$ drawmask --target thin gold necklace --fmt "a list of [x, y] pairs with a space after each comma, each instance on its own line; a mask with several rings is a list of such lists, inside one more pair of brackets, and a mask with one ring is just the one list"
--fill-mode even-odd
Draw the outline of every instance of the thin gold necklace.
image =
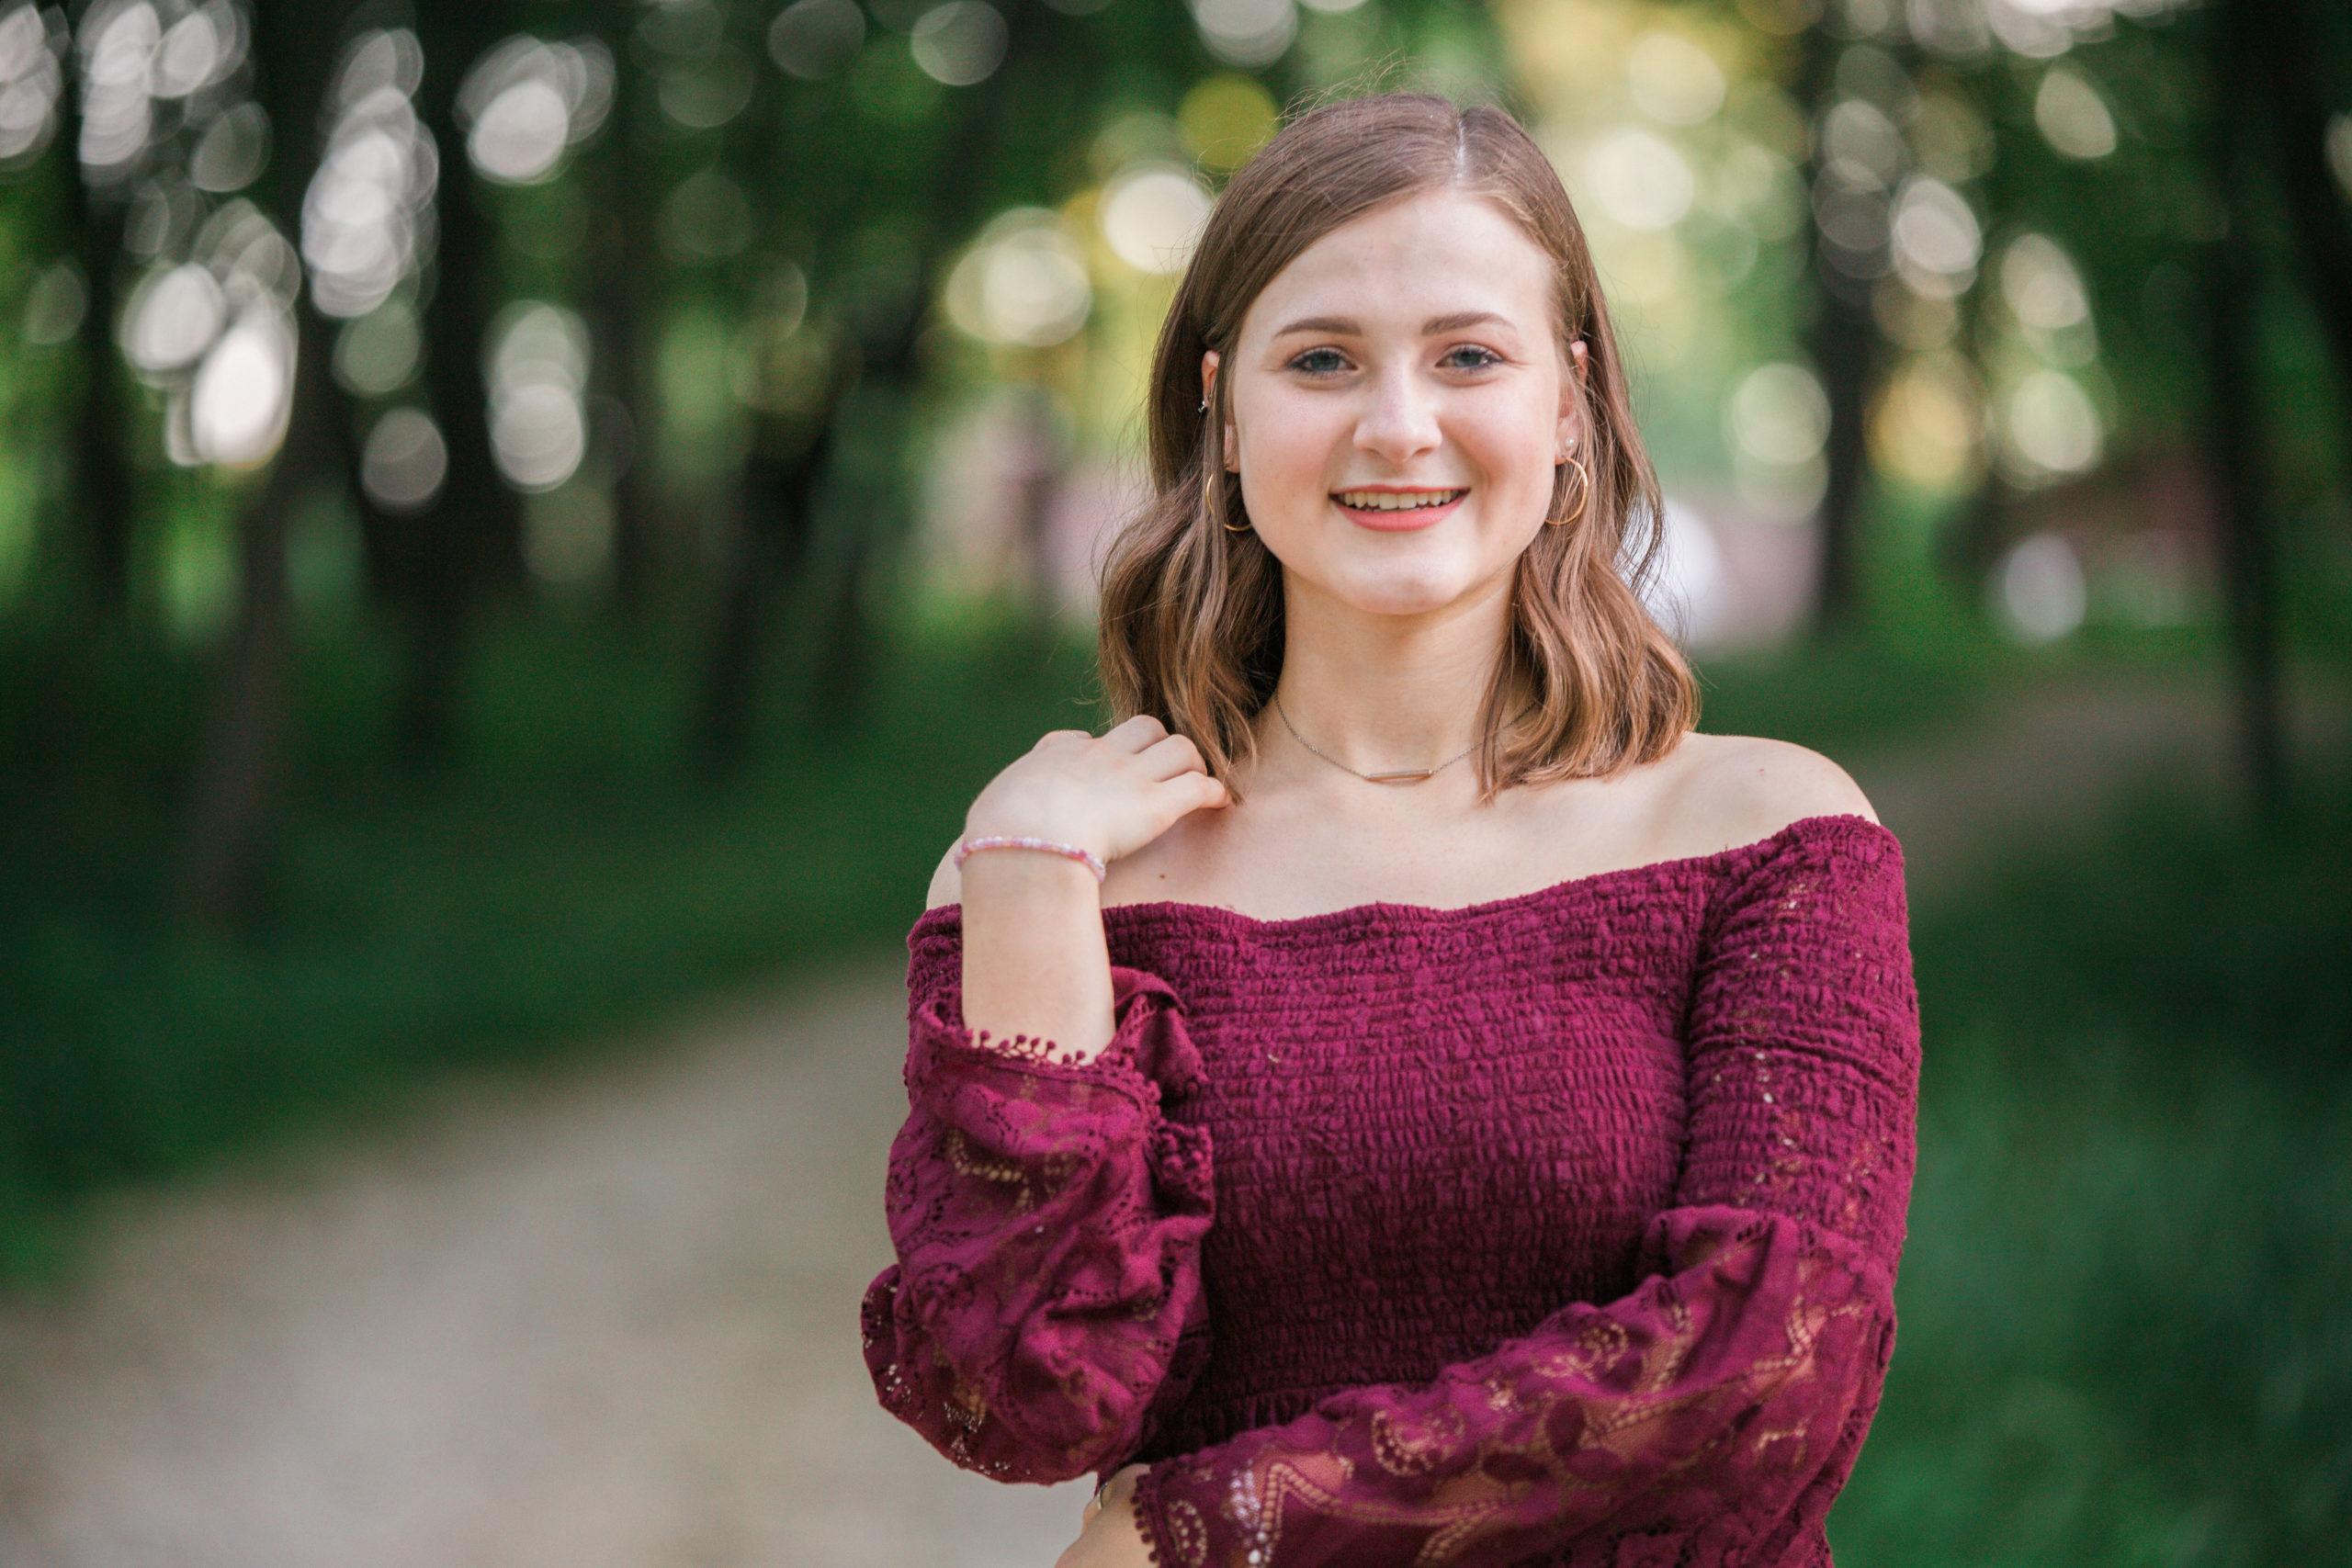
[[1295, 740], [1316, 756], [1361, 779], [1377, 784], [1412, 784], [1421, 782], [1467, 758], [1479, 748], [1477, 742], [1453, 758], [1427, 769], [1392, 771], [1368, 774], [1352, 768], [1305, 740], [1289, 719], [1277, 691], [1272, 700], [1283, 723]]

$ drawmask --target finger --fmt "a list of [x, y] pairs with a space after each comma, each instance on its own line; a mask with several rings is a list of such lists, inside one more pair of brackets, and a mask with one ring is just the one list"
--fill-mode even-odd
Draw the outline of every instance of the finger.
[[1161, 787], [1170, 792], [1169, 799], [1174, 816], [1181, 817], [1195, 810], [1221, 808], [1229, 803], [1229, 795], [1222, 782], [1204, 773], [1186, 773], [1164, 781]]
[[1146, 749], [1138, 758], [1150, 769], [1150, 776], [1157, 781], [1164, 781], [1186, 773], [1205, 772], [1205, 764], [1196, 745], [1188, 737], [1170, 735]]
[[1158, 719], [1148, 715], [1137, 715], [1109, 730], [1103, 738], [1129, 753], [1138, 753], [1168, 736], [1168, 730]]

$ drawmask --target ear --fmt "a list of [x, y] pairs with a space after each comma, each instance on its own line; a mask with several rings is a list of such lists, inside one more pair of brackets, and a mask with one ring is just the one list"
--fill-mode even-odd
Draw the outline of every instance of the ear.
[[[1203, 400], [1212, 411], [1216, 410], [1216, 381], [1222, 359], [1216, 350], [1205, 350], [1203, 355], [1202, 368]], [[1227, 470], [1238, 471], [1238, 459], [1236, 452], [1237, 431], [1232, 420], [1228, 414], [1224, 420], [1221, 434], [1224, 466]]]
[[1555, 450], [1561, 462], [1574, 454], [1583, 442], [1585, 419], [1582, 392], [1586, 381], [1589, 356], [1586, 344], [1580, 339], [1569, 344], [1570, 374], [1562, 378], [1561, 395], [1555, 439]]

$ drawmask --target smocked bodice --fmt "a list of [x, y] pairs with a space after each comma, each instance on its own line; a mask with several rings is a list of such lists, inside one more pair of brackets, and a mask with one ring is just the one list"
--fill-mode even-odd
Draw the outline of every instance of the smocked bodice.
[[[1105, 911], [1113, 962], [1161, 976], [1183, 1000], [1186, 1029], [1204, 1067], [1199, 1093], [1166, 1103], [1169, 1117], [1209, 1129], [1215, 1138], [1217, 1221], [1204, 1241], [1202, 1269], [1218, 1351], [1154, 1448], [1176, 1453], [1301, 1413], [1324, 1394], [1358, 1383], [1430, 1378], [1442, 1366], [1526, 1332], [1564, 1300], [1609, 1301], [1629, 1291], [1641, 1233], [1670, 1197], [1681, 1157], [1685, 1093], [1679, 1036], [1712, 860], [1593, 877], [1465, 911], [1376, 905], [1302, 920], [1261, 922], [1196, 905], [1131, 905]], [[930, 934], [951, 946], [951, 921], [940, 919]]]

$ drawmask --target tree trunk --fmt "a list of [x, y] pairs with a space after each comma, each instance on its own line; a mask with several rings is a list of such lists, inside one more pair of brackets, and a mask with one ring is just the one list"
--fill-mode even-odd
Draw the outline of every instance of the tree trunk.
[[[2352, 400], [2352, 205], [2328, 165], [2325, 146], [2331, 115], [2324, 70], [2328, 43], [2308, 0], [2274, 0], [2257, 23], [2242, 17], [2233, 23], [2248, 44], [2262, 51], [2260, 64], [2268, 90], [2251, 100], [2269, 106], [2273, 140], [2268, 161], [2277, 175], [2302, 269], [2303, 281], [2326, 338], [2343, 394]], [[2339, 443], [2347, 497], [2352, 499], [2352, 440]], [[2245, 11], [2247, 0], [2231, 0], [2233, 10]]]
[[[655, 502], [645, 457], [650, 427], [640, 330], [647, 290], [640, 276], [644, 234], [633, 217], [652, 208], [655, 194], [647, 180], [638, 109], [644, 94], [627, 72], [616, 86], [612, 110], [589, 175], [599, 217], [591, 260], [597, 270], [594, 288], [595, 378], [627, 418], [626, 433], [605, 432], [605, 441], [625, 440], [626, 450], [612, 453], [613, 583], [615, 604], [626, 622], [641, 626], [656, 596]], [[634, 8], [606, 6], [613, 17], [605, 28], [607, 46], [616, 61], [628, 61]]]
[[324, 412], [323, 344], [298, 343], [295, 398], [287, 440], [262, 489], [241, 520], [240, 603], [233, 637], [215, 673], [177, 878], [175, 904], [184, 923], [222, 933], [249, 923], [266, 904], [271, 851], [284, 799], [291, 652], [286, 549], [288, 518], [317, 471], [312, 460]]
[[[175, 888], [177, 914], [191, 926], [221, 932], [250, 922], [265, 904], [271, 852], [284, 802], [292, 650], [286, 543], [293, 511], [345, 449], [334, 427], [349, 417], [346, 404], [326, 370], [330, 333], [302, 292], [292, 322], [296, 336], [288, 426], [270, 471], [241, 517], [239, 604], [232, 642], [216, 670]], [[303, 197], [316, 164], [316, 123], [338, 36], [334, 8], [254, 7], [254, 45], [261, 85], [279, 147], [266, 194], [295, 238]]]
[[126, 189], [94, 190], [78, 162], [80, 78], [77, 62], [67, 61], [68, 112], [59, 136], [64, 146], [77, 255], [88, 294], [77, 342], [82, 363], [82, 396], [72, 435], [72, 508], [83, 533], [81, 554], [91, 600], [101, 610], [119, 612], [129, 603], [130, 549], [136, 518], [131, 455], [128, 442], [116, 330], [120, 305], [116, 288], [127, 213]]
[[[1852, 628], [1862, 609], [1858, 567], [1858, 536], [1862, 483], [1868, 468], [1865, 426], [1868, 397], [1880, 370], [1881, 339], [1870, 306], [1871, 279], [1841, 267], [1817, 219], [1810, 227], [1815, 313], [1805, 345], [1820, 376], [1829, 412], [1825, 459], [1828, 474], [1816, 520], [1822, 546], [1815, 610], [1815, 634], [1838, 634]], [[1817, 23], [1806, 34], [1799, 89], [1800, 101], [1816, 124], [1831, 100], [1838, 43]], [[1806, 167], [1806, 191], [1816, 191], [1826, 169], [1818, 140]]]
[[741, 479], [741, 503], [737, 558], [729, 574], [704, 692], [702, 753], [707, 772], [721, 776], [738, 772], [749, 755], [752, 716], [770, 605], [782, 600], [800, 577], [813, 536], [815, 491], [831, 453], [831, 417], [804, 451], [791, 459], [755, 455], [746, 459]]
[[2240, 761], [2256, 811], [2264, 823], [2278, 821], [2288, 788], [2276, 596], [2275, 543], [2267, 520], [2255, 348], [2258, 263], [2242, 191], [2256, 172], [2248, 154], [2246, 114], [2267, 96], [2256, 52], [2264, 21], [2245, 0], [2225, 0], [2217, 17], [2211, 58], [2211, 161], [2214, 197], [2227, 217], [2221, 238], [2208, 243], [2203, 260], [2208, 333], [2208, 439], [2221, 506], [2219, 545], [2237, 695]]
[[480, 3], [419, 6], [415, 17], [426, 65], [417, 109], [438, 144], [440, 169], [434, 293], [426, 312], [426, 388], [447, 446], [447, 469], [437, 501], [408, 525], [400, 589], [410, 656], [396, 724], [401, 749], [412, 761], [434, 767], [454, 756], [464, 649], [475, 604], [485, 591], [514, 589], [521, 577], [520, 503], [499, 472], [492, 454], [482, 364], [491, 321], [490, 281], [496, 274], [492, 231], [469, 168], [456, 107], [457, 88], [476, 60], [504, 31], [504, 7]]

